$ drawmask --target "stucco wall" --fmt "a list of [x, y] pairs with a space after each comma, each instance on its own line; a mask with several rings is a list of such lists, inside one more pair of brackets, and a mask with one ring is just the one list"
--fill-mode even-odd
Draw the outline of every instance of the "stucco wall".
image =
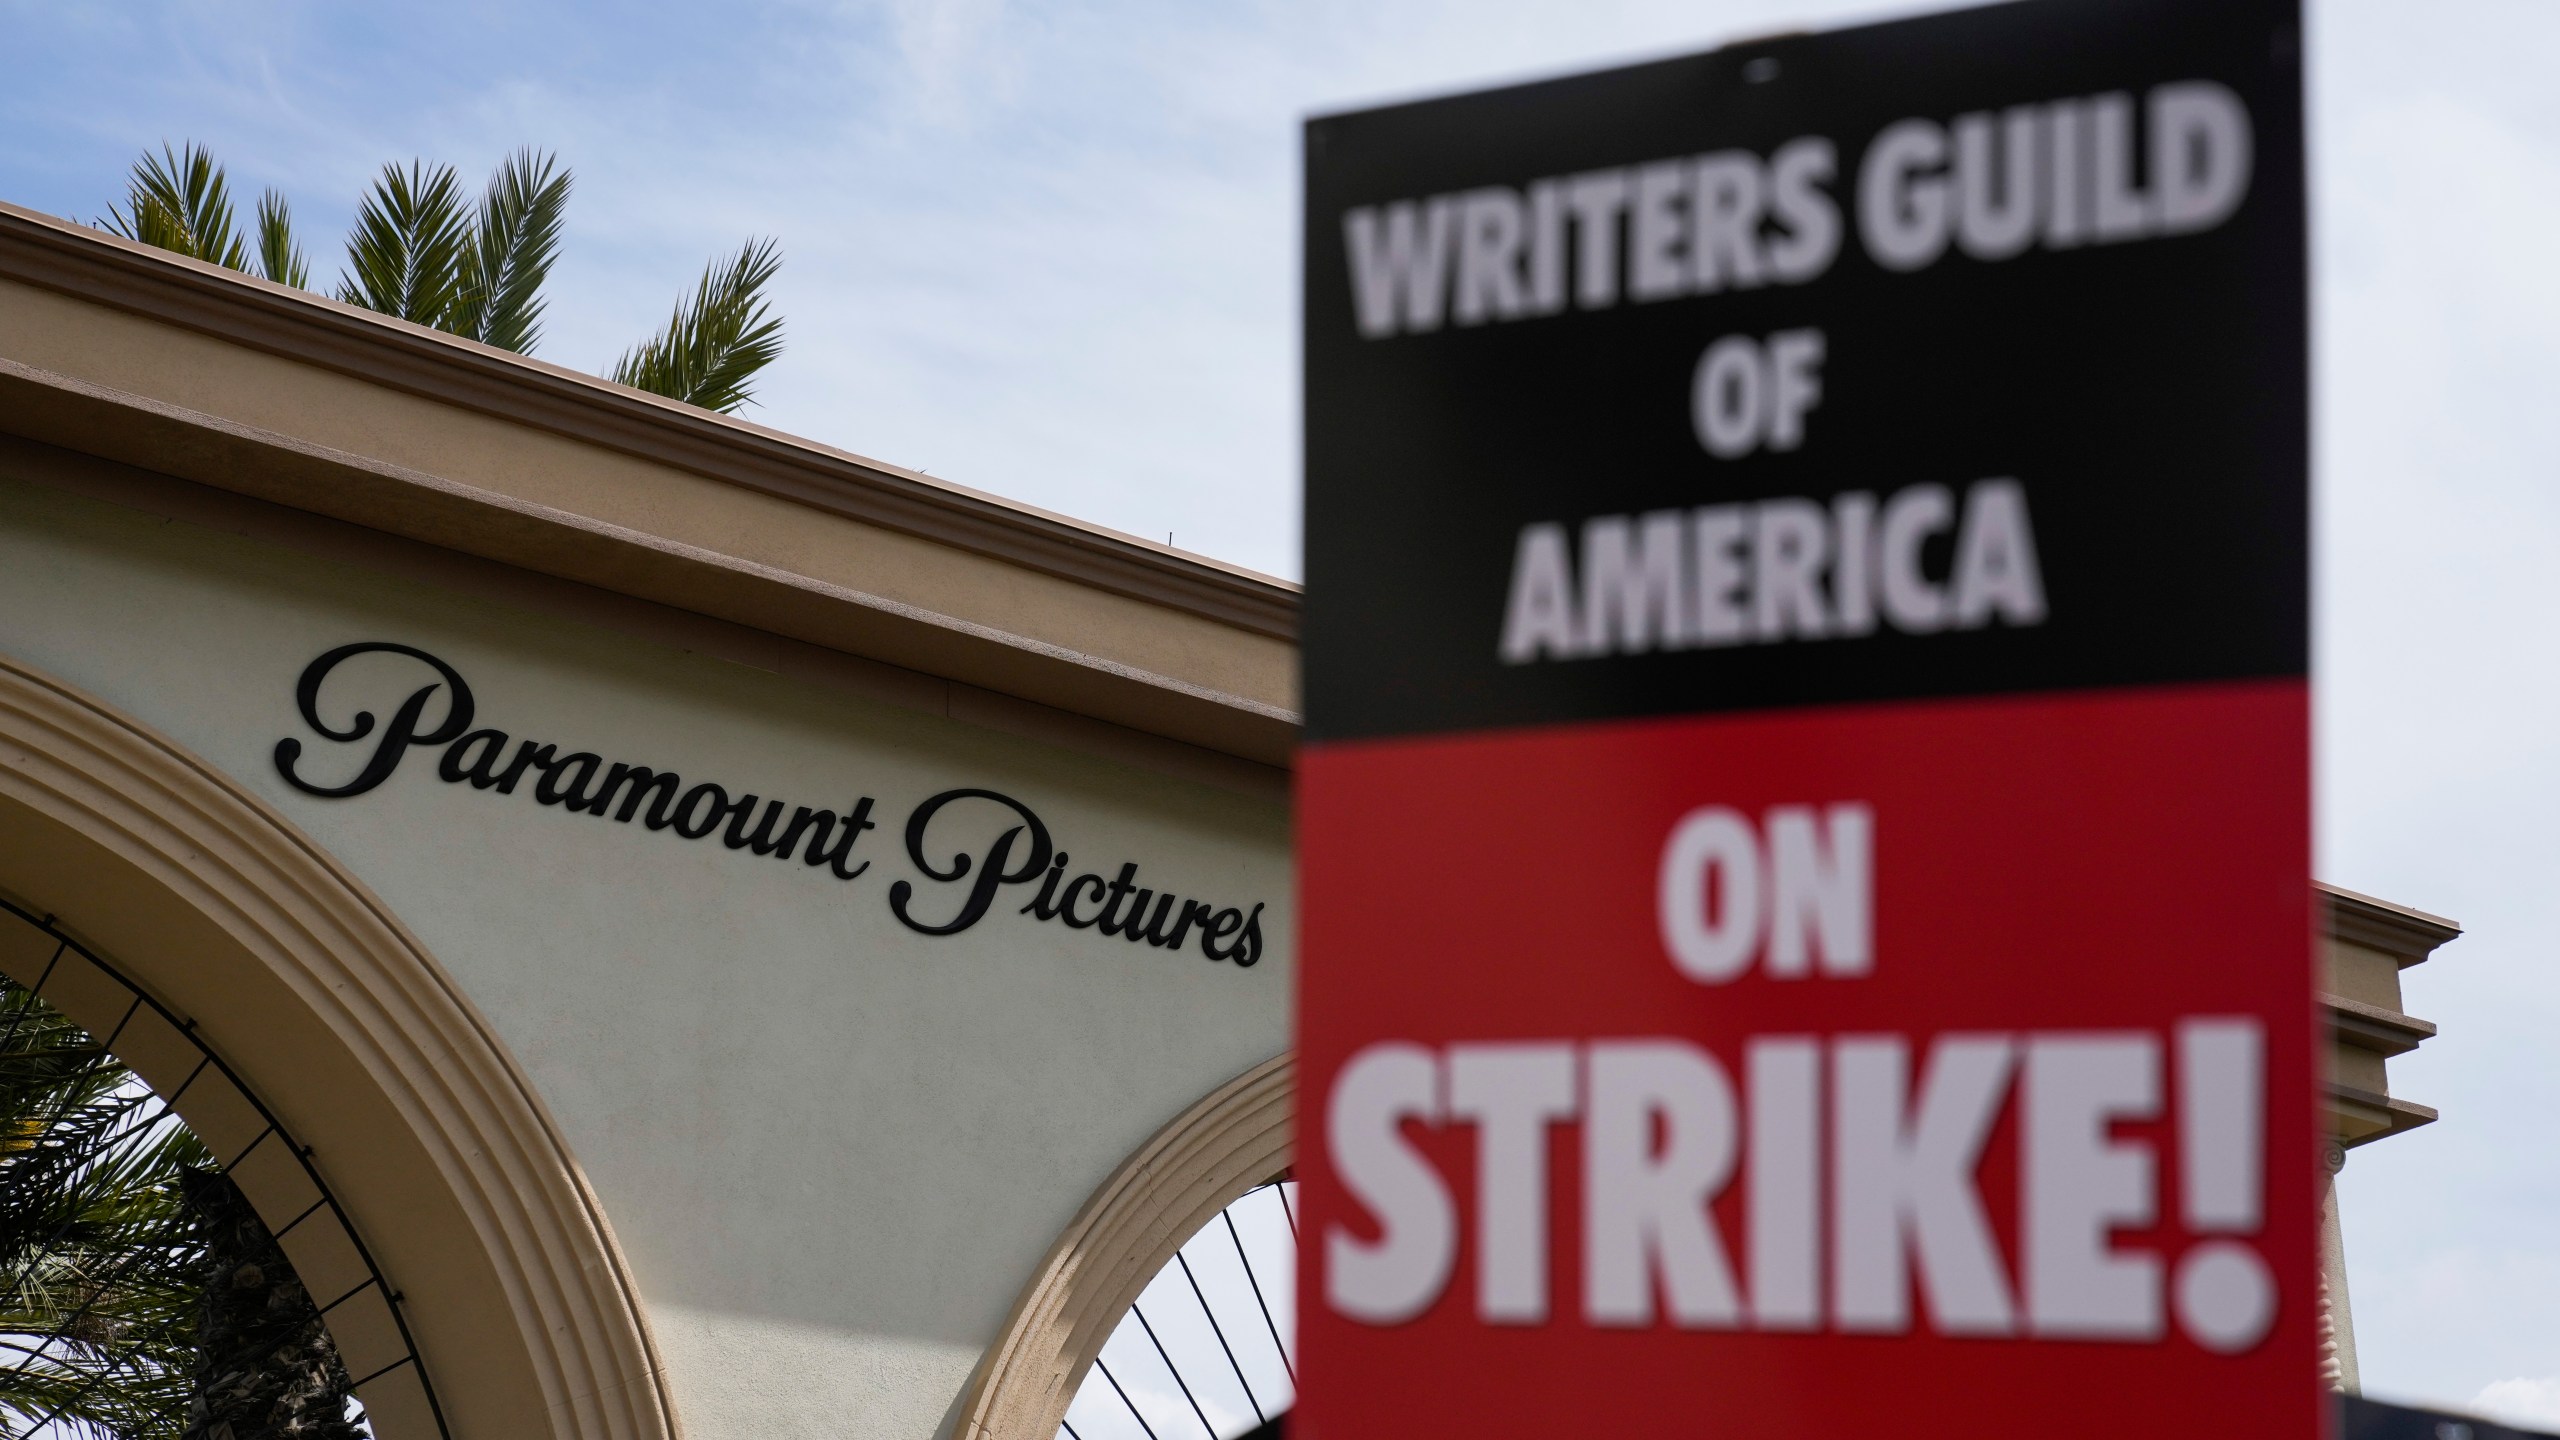
[[[0, 477], [0, 647], [155, 725], [270, 800], [385, 898], [485, 1012], [558, 1119], [629, 1256], [694, 1440], [803, 1435], [932, 1435], [1016, 1291], [1087, 1192], [1158, 1125], [1215, 1084], [1285, 1047], [1293, 949], [1285, 808], [810, 687], [783, 678]], [[455, 665], [475, 690], [482, 726], [813, 806], [877, 799], [858, 880], [592, 817], [439, 780], [424, 748], [372, 793], [317, 800], [283, 783], [270, 754], [280, 737], [302, 737], [316, 773], [345, 777], [370, 745], [330, 746], [294, 711], [294, 680], [322, 650], [363, 639], [413, 644]], [[1138, 862], [1141, 883], [1223, 905], [1262, 904], [1263, 961], [1252, 969], [1033, 921], [1016, 887], [966, 933], [927, 938], [897, 923], [886, 901], [891, 882], [916, 876], [900, 833], [917, 802], [955, 786], [1000, 790], [1035, 810], [1082, 871]], [[385, 717], [428, 676], [414, 661], [368, 656], [333, 678], [323, 704], [337, 721], [359, 704]], [[937, 822], [936, 845], [983, 845], [1007, 820], [986, 804]], [[959, 887], [923, 884], [922, 906], [949, 915]]]

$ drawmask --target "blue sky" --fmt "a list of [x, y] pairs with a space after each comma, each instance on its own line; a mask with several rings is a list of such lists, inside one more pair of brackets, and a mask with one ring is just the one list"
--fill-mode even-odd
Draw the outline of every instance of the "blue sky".
[[[1020, 5], [994, 0], [698, 5], [0, 3], [0, 198], [83, 219], [103, 213], [136, 151], [167, 139], [212, 145], [243, 192], [273, 185], [292, 199], [320, 276], [333, 276], [353, 198], [385, 159], [451, 161], [473, 182], [517, 144], [553, 148], [579, 177], [543, 358], [596, 369], [657, 323], [708, 257], [755, 233], [781, 237], [790, 343], [753, 418], [832, 444], [1270, 572], [1296, 573], [1295, 129], [1307, 112], [1698, 47], [1748, 34], [1908, 10], [1810, 0], [1332, 0]], [[2560, 8], [2541, 0], [2313, 0], [2320, 615], [2320, 864], [2327, 879], [2461, 919], [2472, 932], [2408, 978], [2409, 1005], [2445, 1036], [2394, 1067], [2395, 1089], [2446, 1111], [2439, 1125], [2358, 1155], [2344, 1179], [2356, 1308], [2370, 1390], [2464, 1404], [2483, 1395], [2560, 1412], [2560, 896], [2560, 763], [2555, 763], [2560, 603], [2560, 99]]]

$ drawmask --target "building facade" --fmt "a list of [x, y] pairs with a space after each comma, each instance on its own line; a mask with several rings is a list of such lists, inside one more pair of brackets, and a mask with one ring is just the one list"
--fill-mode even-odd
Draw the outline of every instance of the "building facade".
[[[226, 1162], [305, 1275], [383, 1436], [898, 1435], [1033, 1432], [1078, 1360], [1180, 1234], [1284, 1166], [1292, 905], [1286, 778], [1294, 727], [1294, 591], [1273, 581], [18, 210], [0, 212], [0, 889], [28, 918], [0, 963], [124, 1055]], [[1154, 1171], [1110, 1183], [1168, 1125], [1189, 1138], [1173, 1194]]]
[[[2323, 971], [2328, 987], [2320, 998], [2330, 1031], [2328, 1095], [2329, 1142], [2320, 1158], [2325, 1177], [2334, 1177], [2347, 1164], [2348, 1151], [2436, 1121], [2436, 1110], [2390, 1093], [2386, 1063], [2436, 1036], [2436, 1026], [2404, 1012], [2400, 975], [2462, 932], [2453, 921], [2325, 884], [2320, 887]], [[2321, 1235], [2325, 1317], [2324, 1378], [2336, 1390], [2360, 1390], [2347, 1274], [2344, 1226], [2333, 1186], [2325, 1179], [2321, 1189]]]

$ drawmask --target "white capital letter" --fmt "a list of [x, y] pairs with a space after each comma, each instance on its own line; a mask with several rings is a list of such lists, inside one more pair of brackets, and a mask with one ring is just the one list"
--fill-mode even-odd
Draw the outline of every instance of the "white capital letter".
[[1526, 525], [1519, 538], [1499, 654], [1505, 664], [1521, 664], [1544, 658], [1572, 658], [1578, 643], [1570, 567], [1563, 527], [1552, 522]]
[[[1658, 875], [1658, 921], [1661, 938], [1676, 967], [1688, 978], [1709, 984], [1731, 981], [1746, 970], [1762, 934], [1763, 895], [1757, 838], [1747, 818], [1728, 808], [1711, 806], [1693, 810], [1678, 823], [1664, 847]], [[1714, 880], [1717, 915], [1709, 916], [1710, 877]]]
[[2024, 492], [2015, 479], [1984, 480], [1969, 489], [1954, 560], [1952, 618], [1955, 628], [1978, 628], [1996, 614], [2014, 626], [2041, 624], [2047, 612]]
[[1442, 1119], [1438, 1062], [1428, 1049], [1402, 1042], [1380, 1042], [1360, 1052], [1337, 1074], [1327, 1105], [1326, 1131], [1330, 1160], [1345, 1189], [1375, 1217], [1380, 1235], [1367, 1242], [1339, 1225], [1329, 1227], [1325, 1239], [1326, 1296], [1337, 1313], [1373, 1324], [1399, 1324], [1427, 1310], [1445, 1288], [1455, 1256], [1453, 1202], [1439, 1173], [1404, 1139], [1399, 1126], [1407, 1117], [1435, 1125]]
[[1678, 1040], [1597, 1041], [1589, 1048], [1589, 1100], [1585, 1128], [1585, 1303], [1588, 1320], [1597, 1325], [1642, 1326], [1653, 1322], [1653, 1272], [1658, 1265], [1674, 1323], [1687, 1329], [1737, 1325], [1741, 1311], [1730, 1267], [1707, 1208], [1732, 1177], [1738, 1147], [1735, 1098], [1727, 1075], [1702, 1049]]
[[1907, 487], [1891, 496], [1884, 506], [1879, 544], [1880, 597], [1885, 615], [1897, 628], [1916, 635], [1942, 629], [1947, 619], [1947, 597], [1927, 580], [1922, 568], [1922, 546], [1930, 535], [1945, 529], [1954, 512], [1952, 496], [1943, 485], [1926, 484]]
[[1636, 654], [1656, 649], [1677, 649], [1686, 646], [1692, 612], [1687, 571], [1687, 526], [1682, 511], [1665, 510], [1638, 517], [1604, 516], [1585, 522], [1582, 535], [1582, 653], [1589, 655]]
[[1819, 369], [1827, 354], [1824, 332], [1807, 328], [1778, 332], [1770, 336], [1767, 346], [1770, 396], [1767, 447], [1774, 451], [1791, 451], [1800, 447], [1804, 438], [1804, 415], [1821, 401]]
[[1938, 1331], [1953, 1335], [2006, 1335], [2014, 1330], [2012, 1306], [2000, 1256], [1973, 1180], [1980, 1154], [2005, 1098], [2016, 1046], [2005, 1036], [1947, 1035], [1935, 1042], [1916, 1114], [1907, 1125], [1908, 1042], [1899, 1036], [1841, 1039], [1834, 1044], [1834, 1314], [1843, 1331], [1895, 1334], [1910, 1330], [1908, 1269], [1916, 1269]]
[[1548, 1125], [1574, 1115], [1577, 1102], [1573, 1047], [1561, 1042], [1453, 1044], [1449, 1051], [1450, 1115], [1478, 1127], [1478, 1316], [1485, 1322], [1535, 1324], [1548, 1318]]
[[1934, 122], [1909, 118], [1889, 126], [1874, 140], [1861, 166], [1857, 219], [1869, 254], [1878, 264], [1890, 270], [1909, 271], [1923, 268], [1940, 257], [1948, 242], [1952, 217], [1948, 179], [1940, 170], [1947, 160], [1948, 145], [1945, 134]]
[[1822, 973], [1834, 977], [1861, 977], [1872, 970], [1872, 808], [1846, 802], [1829, 807], [1819, 823], [1810, 807], [1790, 806], [1772, 809], [1765, 818], [1771, 875], [1771, 913], [1766, 964], [1772, 977], [1800, 977], [1809, 972], [1811, 952], [1819, 945]]
[[1703, 447], [1719, 460], [1742, 457], [1760, 444], [1767, 421], [1769, 406], [1760, 346], [1747, 335], [1727, 335], [1713, 342], [1702, 355], [1693, 373], [1692, 402], [1693, 428]]
[[2116, 1254], [2108, 1246], [2111, 1229], [2147, 1227], [2156, 1215], [2156, 1180], [2151, 1152], [2142, 1145], [2110, 1141], [2110, 1122], [2153, 1118], [2160, 1106], [2160, 1045], [2154, 1034], [2038, 1035], [2028, 1040], [2022, 1091], [2023, 1285], [2030, 1327], [2038, 1336], [2147, 1341], [2163, 1333], [2161, 1264], [2157, 1256]]
[[2248, 191], [2253, 161], [2251, 124], [2245, 106], [2231, 90], [2212, 81], [2193, 81], [2159, 86], [2149, 93], [2151, 168], [2161, 230], [2168, 235], [2212, 229], [2236, 210]]
[[1836, 166], [1835, 150], [1828, 138], [1808, 136], [1790, 141], [1773, 154], [1771, 210], [1780, 227], [1769, 243], [1768, 257], [1773, 272], [1782, 283], [1803, 283], [1819, 277], [1835, 258], [1841, 234], [1837, 207], [1823, 187], [1832, 179]]
[[1490, 319], [1508, 319], [1528, 312], [1528, 295], [1521, 264], [1527, 236], [1527, 213], [1520, 194], [1498, 185], [1460, 195], [1457, 281], [1453, 320], [1460, 325], [1478, 324]]
[[2153, 202], [2133, 180], [2135, 135], [2132, 97], [2120, 92], [2098, 96], [2087, 102], [2090, 121], [2092, 218], [2095, 238], [2102, 243], [2145, 239], [2155, 227]]
[[1345, 238], [1352, 273], [1356, 321], [1364, 338], [1385, 338], [1402, 330], [1417, 333], [1439, 329], [1446, 306], [1450, 254], [1455, 231], [1454, 206], [1447, 196], [1419, 204], [1403, 200], [1384, 207], [1383, 219], [1376, 207], [1359, 207], [1344, 214]]
[[1820, 1042], [1803, 1037], [1759, 1037], [1750, 1041], [1746, 1056], [1749, 1158], [1746, 1173], [1750, 1311], [1755, 1328], [1774, 1331], [1807, 1331], [1820, 1325]]

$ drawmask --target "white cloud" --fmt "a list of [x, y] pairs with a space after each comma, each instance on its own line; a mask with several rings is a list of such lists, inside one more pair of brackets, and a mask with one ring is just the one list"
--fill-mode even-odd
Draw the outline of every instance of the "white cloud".
[[2560, 1375], [2542, 1378], [2513, 1378], [2492, 1383], [2481, 1390], [2469, 1407], [2475, 1413], [2514, 1425], [2548, 1429], [2560, 1426]]

